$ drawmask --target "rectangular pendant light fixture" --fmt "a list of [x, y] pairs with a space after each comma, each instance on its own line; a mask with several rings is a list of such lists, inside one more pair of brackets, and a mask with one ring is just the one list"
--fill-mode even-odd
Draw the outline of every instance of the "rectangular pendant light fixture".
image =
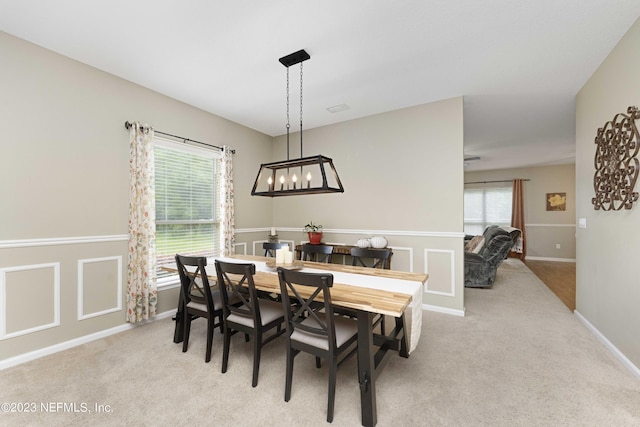
[[[320, 155], [302, 157], [302, 62], [311, 57], [304, 49], [278, 59], [287, 69], [287, 160], [261, 164], [251, 192], [251, 196], [259, 196], [274, 197], [294, 195], [332, 193], [343, 193], [344, 189], [331, 158]], [[288, 101], [289, 79], [288, 67], [301, 63], [300, 90], [300, 158], [294, 159], [289, 159], [289, 105]]]
[[331, 159], [321, 155], [263, 164], [261, 165], [251, 193], [252, 195], [273, 197], [306, 194], [339, 193], [343, 193], [344, 189]]

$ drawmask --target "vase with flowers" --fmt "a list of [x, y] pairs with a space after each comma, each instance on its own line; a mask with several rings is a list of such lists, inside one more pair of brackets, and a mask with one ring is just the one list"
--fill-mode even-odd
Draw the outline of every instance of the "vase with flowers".
[[310, 244], [320, 244], [321, 242], [323, 231], [322, 232], [323, 226], [315, 224], [311, 220], [311, 222], [305, 225], [303, 231], [307, 232]]

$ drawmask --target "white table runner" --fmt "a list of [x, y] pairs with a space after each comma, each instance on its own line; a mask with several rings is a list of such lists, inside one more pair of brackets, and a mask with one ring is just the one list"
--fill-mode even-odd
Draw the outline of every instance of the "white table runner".
[[[422, 302], [423, 288], [421, 282], [360, 274], [348, 273], [337, 271], [333, 271], [309, 268], [305, 267], [300, 271], [314, 273], [325, 273], [329, 272], [333, 275], [335, 283], [339, 283], [406, 294], [412, 296], [409, 306], [405, 309], [405, 329], [408, 349], [410, 354], [416, 348], [421, 334], [422, 318]], [[254, 263], [257, 271], [276, 274], [274, 270], [267, 267], [265, 261], [243, 260], [237, 258], [217, 257], [220, 261], [232, 263]], [[210, 265], [214, 265], [213, 259], [208, 260]]]

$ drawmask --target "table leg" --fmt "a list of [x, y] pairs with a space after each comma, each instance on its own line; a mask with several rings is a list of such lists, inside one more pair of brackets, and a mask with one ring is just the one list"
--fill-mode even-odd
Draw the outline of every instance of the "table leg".
[[174, 340], [173, 338], [174, 343], [179, 343], [183, 341], [183, 324], [182, 324], [184, 312], [182, 290], [179, 295], [179, 298], [176, 315], [175, 314], [175, 319]]
[[358, 311], [357, 318], [358, 332], [358, 336], [357, 340], [358, 344], [358, 376], [361, 394], [361, 409], [362, 425], [368, 427], [376, 426], [377, 420], [375, 380], [375, 369], [372, 325], [373, 313], [362, 311]]
[[399, 353], [401, 357], [408, 358], [409, 356], [407, 342], [406, 330], [405, 325], [406, 325], [404, 312], [401, 317], [395, 318], [396, 324], [396, 329], [402, 333]]

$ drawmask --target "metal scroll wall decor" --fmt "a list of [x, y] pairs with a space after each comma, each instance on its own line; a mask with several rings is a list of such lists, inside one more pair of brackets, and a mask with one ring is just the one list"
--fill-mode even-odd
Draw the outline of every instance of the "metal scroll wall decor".
[[591, 200], [595, 210], [610, 210], [631, 209], [634, 202], [638, 201], [638, 192], [633, 191], [639, 172], [639, 161], [637, 157], [639, 151], [640, 137], [635, 123], [640, 117], [637, 106], [630, 106], [627, 110], [627, 114], [622, 113], [616, 114], [612, 120], [606, 123], [603, 128], [599, 128], [595, 139], [596, 149], [594, 163], [595, 167], [594, 182], [595, 197]]

